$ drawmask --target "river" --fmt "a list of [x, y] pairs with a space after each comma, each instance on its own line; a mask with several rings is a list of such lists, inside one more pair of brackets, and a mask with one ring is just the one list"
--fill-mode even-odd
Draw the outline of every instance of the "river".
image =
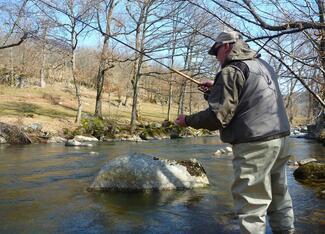
[[[0, 145], [0, 233], [119, 233], [123, 232], [138, 233], [239, 233], [237, 221], [233, 212], [233, 207], [230, 189], [233, 178], [232, 172], [231, 155], [216, 156], [212, 154], [219, 148], [225, 146], [215, 137], [201, 137], [172, 140], [164, 140], [139, 143], [131, 142], [120, 142], [100, 143], [90, 148], [74, 148], [66, 147], [60, 144], [37, 144], [22, 146]], [[178, 191], [143, 193], [93, 193], [86, 190], [103, 164], [107, 161], [121, 155], [133, 152], [140, 152], [163, 158], [176, 159], [196, 158], [201, 161], [208, 175], [211, 184], [208, 188], [183, 191]], [[325, 207], [324, 200], [317, 199], [314, 189], [295, 181], [293, 177], [293, 168], [288, 167], [288, 180], [290, 192], [292, 196], [296, 221], [297, 233], [324, 233], [325, 227]], [[295, 155], [297, 160], [312, 157], [324, 161], [325, 149], [321, 144], [303, 139], [297, 139], [291, 138], [290, 149], [290, 154]], [[268, 226], [267, 233], [272, 233]]]

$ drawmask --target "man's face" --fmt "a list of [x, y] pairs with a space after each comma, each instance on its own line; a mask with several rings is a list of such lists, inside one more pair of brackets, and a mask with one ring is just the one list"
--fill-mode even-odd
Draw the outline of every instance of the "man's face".
[[221, 45], [220, 45], [217, 50], [216, 57], [216, 58], [222, 66], [224, 64], [226, 56], [225, 51], [225, 44]]
[[230, 45], [231, 44], [224, 44], [220, 46], [219, 46], [216, 54], [216, 58], [222, 66], [225, 63], [226, 59], [230, 52], [232, 48]]

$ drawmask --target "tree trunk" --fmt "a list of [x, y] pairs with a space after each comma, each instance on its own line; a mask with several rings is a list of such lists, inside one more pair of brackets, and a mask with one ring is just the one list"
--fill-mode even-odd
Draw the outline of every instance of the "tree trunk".
[[95, 112], [95, 116], [100, 117], [102, 117], [102, 94], [104, 81], [105, 75], [104, 69], [101, 67], [106, 65], [103, 64], [103, 61], [100, 61], [100, 63], [97, 76], [97, 80], [96, 91], [97, 91], [96, 95]]
[[[174, 59], [176, 47], [177, 35], [178, 16], [177, 14], [173, 16], [177, 19], [173, 20], [173, 38], [171, 56], [171, 68], [174, 69]], [[167, 118], [168, 122], [170, 120], [171, 112], [172, 99], [173, 91], [172, 84], [174, 80], [174, 73], [171, 73], [170, 80], [169, 78], [168, 85], [168, 103]]]
[[46, 86], [45, 77], [45, 71], [46, 59], [45, 46], [45, 42], [42, 47], [42, 59], [41, 63], [40, 76], [40, 80], [39, 84], [41, 88], [44, 88]]
[[72, 73], [74, 85], [75, 87], [75, 92], [77, 100], [77, 113], [76, 117], [75, 122], [79, 124], [81, 119], [82, 111], [82, 103], [80, 90], [79, 86], [77, 82], [77, 79], [74, 68], [72, 72]]
[[192, 105], [193, 91], [193, 86], [191, 82], [190, 84], [190, 88], [189, 86], [190, 91], [189, 96], [189, 113], [191, 116], [192, 112]]
[[[190, 70], [191, 64], [192, 54], [191, 56], [192, 50], [193, 49], [192, 42], [193, 42], [195, 37], [195, 33], [193, 31], [193, 33], [190, 37], [188, 43], [184, 61], [184, 70]], [[186, 84], [187, 84], [186, 80], [184, 80], [181, 86], [180, 97], [179, 96], [178, 109], [178, 115], [184, 113], [184, 106], [185, 98]]]
[[11, 46], [10, 51], [10, 85], [11, 87], [15, 86], [15, 81], [14, 72], [13, 57], [13, 49]]
[[139, 56], [141, 57], [137, 60], [135, 66], [136, 64], [137, 69], [132, 80], [133, 94], [131, 116], [131, 130], [134, 131], [135, 129], [137, 119], [138, 115], [137, 105], [138, 103], [138, 94], [139, 90], [138, 83], [140, 79], [141, 66], [142, 62], [142, 55]]
[[167, 120], [170, 121], [171, 113], [172, 97], [173, 93], [172, 84], [173, 78], [173, 74], [172, 72], [170, 79], [168, 83], [169, 87], [168, 85], [168, 103], [167, 116]]
[[110, 34], [111, 36], [111, 31], [110, 26], [113, 12], [114, 8], [114, 0], [111, 0], [107, 6], [106, 7], [107, 12], [106, 17], [106, 33], [104, 37], [104, 41], [101, 54], [99, 66], [97, 76], [97, 84], [96, 91], [97, 91], [96, 95], [95, 112], [95, 116], [100, 117], [102, 117], [102, 94], [105, 78], [105, 74], [108, 69], [108, 58], [109, 38]]
[[[320, 35], [320, 50], [319, 54], [321, 65], [322, 70], [325, 71], [325, 30], [323, 29], [319, 31]], [[317, 0], [317, 2], [319, 10], [319, 19], [320, 23], [324, 24], [325, 22], [325, 12], [324, 1], [322, 0]], [[320, 95], [323, 100], [324, 100], [325, 96], [325, 88], [323, 84], [320, 89]], [[320, 80], [321, 84], [324, 83], [325, 79], [325, 73], [323, 72], [321, 72], [320, 76]]]
[[39, 85], [42, 89], [43, 88], [46, 86], [45, 78], [45, 74], [46, 60], [47, 59], [46, 54], [46, 48], [47, 30], [48, 30], [47, 25], [45, 29], [44, 28], [42, 39], [43, 39], [42, 44], [42, 58], [41, 62], [40, 75]]
[[[131, 119], [130, 123], [131, 127], [131, 133], [135, 130], [138, 113], [137, 114], [138, 95], [139, 89], [138, 84], [141, 77], [141, 71], [143, 60], [143, 54], [141, 53], [136, 53], [136, 56], [140, 56], [135, 60], [134, 65], [134, 75], [131, 82], [132, 83], [133, 91], [132, 109], [131, 114]], [[136, 44], [135, 48], [140, 51], [143, 52], [144, 48], [145, 38], [146, 37], [145, 33], [146, 23], [148, 15], [148, 7], [149, 7], [145, 1], [141, 11], [138, 22], [137, 21], [136, 38]]]
[[72, 65], [72, 75], [73, 81], [75, 88], [75, 92], [77, 100], [77, 113], [76, 117], [75, 122], [79, 124], [81, 119], [82, 111], [82, 103], [80, 89], [77, 81], [76, 66], [76, 56], [75, 52], [76, 38], [76, 33], [74, 30], [72, 34], [71, 33], [72, 49], [71, 61]]
[[[188, 68], [187, 68], [190, 73], [191, 73], [192, 69], [193, 50], [193, 46], [192, 44], [194, 43], [190, 43], [189, 57], [188, 64]], [[189, 90], [190, 88], [189, 95], [189, 114], [192, 114], [192, 101], [193, 93], [192, 95], [193, 87], [191, 82], [190, 85]], [[195, 41], [195, 34], [193, 31], [193, 33], [190, 40], [192, 41], [190, 42]]]
[[181, 87], [179, 100], [178, 103], [178, 115], [183, 114], [184, 112], [184, 105], [185, 97], [186, 85], [187, 83], [185, 79], [182, 83]]

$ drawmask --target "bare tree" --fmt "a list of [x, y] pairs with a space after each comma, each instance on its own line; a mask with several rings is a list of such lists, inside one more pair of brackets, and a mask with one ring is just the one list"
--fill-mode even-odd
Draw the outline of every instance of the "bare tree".
[[26, 7], [29, 0], [24, 0], [22, 1], [17, 1], [16, 3], [4, 2], [0, 3], [0, 12], [2, 16], [3, 23], [2, 30], [5, 34], [1, 44], [0, 49], [4, 49], [13, 47], [18, 46], [22, 43], [27, 39], [29, 34], [33, 33], [33, 30], [27, 25], [25, 20], [28, 16], [28, 12], [26, 11]]
[[[131, 129], [134, 130], [136, 122], [138, 118], [138, 110], [139, 82], [142, 75], [143, 77], [143, 66], [145, 61], [144, 54], [152, 53], [156, 49], [162, 47], [157, 42], [161, 28], [163, 27], [162, 20], [167, 17], [170, 13], [166, 13], [162, 11], [159, 7], [163, 6], [165, 2], [161, 0], [137, 0], [133, 1], [130, 1], [126, 8], [128, 12], [130, 17], [135, 25], [135, 46], [136, 51], [133, 66], [133, 72], [131, 81], [133, 90], [133, 94], [131, 116]], [[161, 24], [158, 27], [157, 24]]]
[[106, 75], [107, 70], [114, 67], [113, 61], [109, 61], [109, 40], [111, 35], [115, 36], [112, 32], [111, 27], [113, 19], [114, 21], [113, 14], [114, 8], [118, 3], [120, 1], [114, 0], [105, 0], [107, 1], [102, 1], [100, 5], [103, 5], [104, 8], [105, 18], [106, 27], [105, 32], [102, 31], [100, 21], [100, 13], [98, 8], [97, 11], [97, 19], [99, 27], [102, 32], [104, 39], [104, 40], [100, 57], [99, 67], [98, 69], [96, 89], [97, 89], [95, 109], [95, 116], [102, 117], [102, 95], [105, 78], [105, 73]]
[[[175, 12], [175, 13], [173, 16], [172, 34], [171, 51], [171, 68], [173, 68], [174, 70], [175, 56], [176, 46], [177, 38], [179, 33], [177, 32], [178, 28], [178, 21], [177, 17], [178, 15], [177, 13], [179, 12]], [[170, 78], [168, 81], [168, 101], [167, 118], [168, 122], [170, 120], [171, 110], [172, 101], [173, 89], [174, 77], [174, 73], [171, 73]]]
[[69, 60], [71, 71], [71, 78], [72, 78], [75, 90], [75, 94], [77, 99], [77, 109], [76, 122], [79, 123], [81, 119], [82, 109], [82, 105], [81, 94], [79, 85], [78, 80], [78, 73], [76, 65], [76, 51], [78, 44], [78, 40], [81, 35], [85, 31], [89, 24], [93, 16], [92, 5], [92, 1], [81, 2], [73, 0], [66, 0], [63, 2], [55, 2], [58, 4], [55, 5], [44, 3], [46, 7], [51, 8], [57, 12], [56, 18], [57, 24], [62, 30], [60, 34], [57, 36], [56, 40], [60, 41], [64, 44], [69, 48]]
[[40, 87], [44, 88], [46, 86], [45, 75], [47, 60], [47, 54], [48, 42], [47, 37], [48, 39], [49, 30], [51, 26], [51, 24], [50, 20], [49, 20], [44, 17], [40, 20], [41, 30], [41, 34], [38, 41], [40, 42], [41, 50], [41, 64], [39, 78], [40, 76], [39, 83]]
[[[324, 1], [320, 0], [315, 2], [304, 0], [298, 1], [275, 1], [271, 0], [265, 1], [252, 1], [248, 0], [238, 1], [201, 1], [200, 4], [194, 0], [186, 0], [191, 4], [209, 13], [229, 28], [235, 30], [239, 31], [250, 41], [254, 43], [279, 62], [288, 70], [295, 79], [299, 80], [300, 84], [317, 100], [321, 107], [325, 106], [324, 99], [324, 83], [324, 34], [325, 27], [324, 20]], [[303, 65], [318, 70], [317, 77], [319, 77], [315, 83], [318, 88], [322, 92], [316, 92], [306, 83], [306, 79], [299, 76], [299, 72], [292, 69], [290, 65], [291, 57], [285, 50], [280, 51], [285, 55], [283, 59], [276, 55], [273, 47], [274, 39], [279, 37], [283, 37], [290, 34], [294, 34], [296, 38], [305, 38], [306, 42], [303, 47], [304, 49], [316, 52], [318, 55], [317, 64], [310, 58], [303, 60], [298, 57], [293, 58]], [[219, 14], [220, 11], [227, 12], [233, 16], [233, 20], [226, 20], [222, 14]], [[271, 17], [273, 24], [268, 23]], [[263, 9], [269, 9], [267, 12]], [[300, 46], [299, 50], [303, 49]]]

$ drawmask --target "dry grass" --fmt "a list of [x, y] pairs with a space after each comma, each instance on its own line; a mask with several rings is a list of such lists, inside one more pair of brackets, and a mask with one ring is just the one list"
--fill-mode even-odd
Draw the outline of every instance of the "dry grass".
[[[72, 86], [66, 87], [62, 84], [56, 84], [45, 88], [31, 87], [20, 89], [12, 87], [0, 86], [0, 122], [23, 125], [28, 125], [32, 123], [40, 123], [45, 131], [54, 132], [59, 132], [64, 128], [73, 128], [77, 126], [74, 122], [76, 113], [77, 103], [74, 93], [74, 89]], [[125, 106], [117, 104], [117, 97], [112, 93], [108, 102], [108, 95], [104, 93], [103, 102], [103, 115], [121, 123], [128, 123], [130, 119], [131, 107], [130, 103]], [[167, 112], [167, 106], [162, 106], [158, 104], [146, 103], [140, 101], [140, 120], [150, 122], [154, 121], [161, 122], [166, 118]], [[82, 88], [83, 113], [94, 114], [96, 92], [93, 90]], [[172, 109], [172, 118], [176, 117], [177, 110], [174, 106]]]
[[292, 121], [292, 125], [295, 126], [300, 126], [308, 124], [309, 122], [308, 118], [305, 116], [295, 116]]

